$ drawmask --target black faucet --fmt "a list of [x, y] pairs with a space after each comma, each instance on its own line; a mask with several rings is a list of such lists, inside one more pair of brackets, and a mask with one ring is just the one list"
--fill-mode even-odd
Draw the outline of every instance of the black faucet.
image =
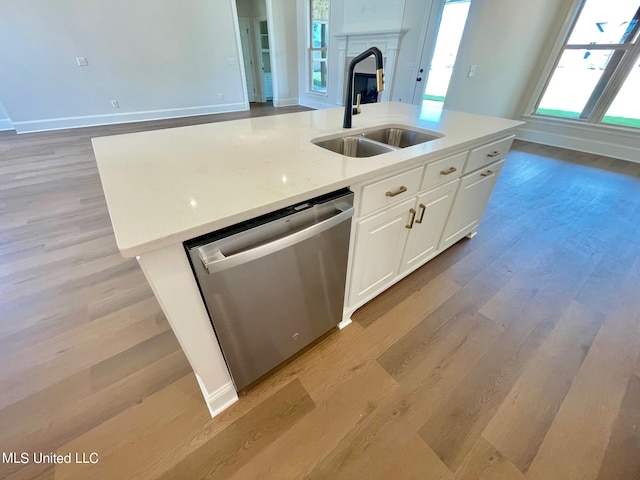
[[377, 91], [380, 92], [384, 90], [383, 69], [383, 59], [382, 52], [376, 47], [371, 47], [354, 58], [350, 63], [348, 70], [348, 79], [346, 91], [345, 106], [343, 128], [352, 128], [352, 115], [360, 113], [359, 106], [359, 101], [357, 109], [353, 107], [354, 72], [356, 65], [371, 55], [374, 55], [376, 59], [376, 69]]

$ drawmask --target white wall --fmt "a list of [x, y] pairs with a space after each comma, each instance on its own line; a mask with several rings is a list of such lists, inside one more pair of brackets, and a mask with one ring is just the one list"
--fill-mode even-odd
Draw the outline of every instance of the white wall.
[[237, 12], [239, 16], [251, 18], [256, 17], [266, 16], [265, 0], [236, 0]]
[[[248, 105], [242, 84], [233, 0], [192, 0], [188, 2], [161, 0], [132, 2], [125, 0], [23, 0], [19, 2], [0, 0], [0, 64], [4, 67], [0, 79], [1, 100], [18, 131], [28, 131], [246, 109]], [[80, 68], [75, 61], [76, 56], [86, 56], [90, 66]], [[111, 99], [119, 101], [120, 109], [111, 107]]]
[[[533, 78], [538, 79], [540, 57], [546, 59], [567, 12], [568, 2], [564, 0], [472, 0], [466, 28], [462, 38], [445, 103], [445, 108], [469, 112], [519, 119], [525, 101], [530, 91], [530, 84]], [[468, 77], [467, 73], [471, 64], [477, 65], [475, 77]]]
[[346, 0], [344, 3], [344, 19], [343, 32], [347, 33], [370, 32], [399, 29], [402, 23], [405, 0]]
[[269, 0], [270, 9], [267, 13], [270, 25], [270, 47], [272, 70], [275, 76], [274, 91], [274, 106], [298, 105], [298, 63], [297, 12], [296, 3], [291, 0]]

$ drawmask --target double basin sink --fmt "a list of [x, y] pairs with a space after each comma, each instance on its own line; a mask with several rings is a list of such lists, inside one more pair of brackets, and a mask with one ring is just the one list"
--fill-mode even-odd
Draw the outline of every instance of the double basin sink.
[[342, 155], [353, 157], [369, 157], [394, 151], [434, 140], [443, 137], [441, 133], [400, 126], [388, 126], [355, 134], [349, 134], [331, 138], [320, 138], [310, 141], [315, 145]]

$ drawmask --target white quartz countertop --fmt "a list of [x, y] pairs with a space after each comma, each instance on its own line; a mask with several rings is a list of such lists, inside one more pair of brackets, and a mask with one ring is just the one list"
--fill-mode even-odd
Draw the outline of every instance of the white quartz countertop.
[[[102, 183], [118, 246], [124, 256], [131, 257], [198, 236], [268, 212], [420, 162], [438, 159], [485, 139], [491, 139], [511, 132], [523, 122], [449, 111], [428, 110], [412, 105], [393, 103], [363, 104], [361, 114], [353, 117], [353, 127], [350, 132], [342, 127], [343, 108], [311, 111], [97, 138], [92, 141]], [[441, 139], [369, 158], [350, 158], [324, 149], [310, 143], [314, 138], [343, 133], [357, 133], [365, 129], [388, 124], [413, 126], [445, 134]]]

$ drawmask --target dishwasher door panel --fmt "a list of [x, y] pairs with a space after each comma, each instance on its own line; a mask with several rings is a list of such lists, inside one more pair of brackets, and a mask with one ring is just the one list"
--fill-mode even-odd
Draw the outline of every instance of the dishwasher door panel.
[[351, 218], [296, 244], [210, 275], [194, 252], [190, 251], [193, 266], [217, 336], [237, 390], [240, 390], [341, 322], [343, 306]]

